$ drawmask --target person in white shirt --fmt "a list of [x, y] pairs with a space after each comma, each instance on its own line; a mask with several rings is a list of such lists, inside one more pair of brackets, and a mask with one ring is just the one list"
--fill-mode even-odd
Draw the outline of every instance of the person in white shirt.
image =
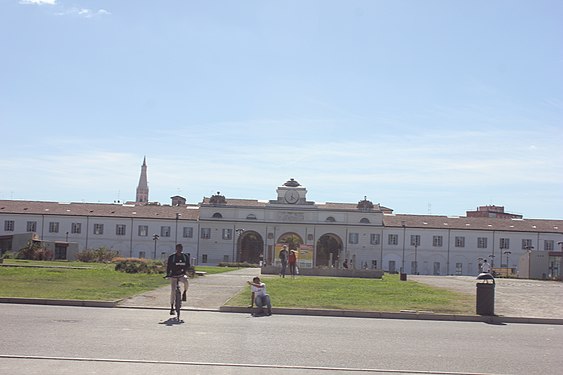
[[489, 273], [491, 272], [491, 268], [489, 263], [488, 263], [486, 259], [485, 259], [481, 267], [481, 271], [484, 273]]
[[254, 277], [252, 282], [248, 281], [249, 286], [250, 284], [252, 294], [251, 295], [251, 309], [254, 305], [259, 309], [256, 315], [260, 315], [264, 314], [264, 306], [268, 307], [267, 308], [267, 316], [271, 315], [271, 305], [270, 296], [266, 292], [266, 288], [265, 284], [261, 281], [259, 277]]

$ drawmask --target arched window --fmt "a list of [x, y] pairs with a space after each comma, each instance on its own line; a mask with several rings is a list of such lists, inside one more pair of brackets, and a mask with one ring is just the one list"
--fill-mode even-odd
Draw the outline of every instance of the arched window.
[[366, 218], [362, 218], [360, 221], [360, 223], [370, 223], [370, 220]]
[[328, 217], [327, 217], [325, 221], [328, 222], [336, 222], [335, 218], [331, 216], [330, 216]]
[[212, 217], [215, 218], [223, 218], [222, 214], [217, 212], [218, 213], [214, 213]]
[[256, 220], [257, 218], [255, 214], [250, 214], [245, 218], [248, 220]]

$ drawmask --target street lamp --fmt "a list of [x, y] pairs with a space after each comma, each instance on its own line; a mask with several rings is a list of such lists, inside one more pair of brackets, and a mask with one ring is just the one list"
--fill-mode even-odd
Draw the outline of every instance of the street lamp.
[[[495, 275], [494, 268], [494, 260], [495, 256], [496, 255], [493, 254], [489, 255], [489, 258], [491, 258], [491, 264], [490, 262], [491, 268], [491, 274], [494, 275]], [[501, 256], [502, 258], [502, 255]]]
[[531, 279], [531, 253], [534, 248], [533, 246], [529, 245], [528, 246], [524, 246], [524, 248], [528, 253], [528, 279]]
[[157, 240], [159, 239], [159, 235], [155, 234], [153, 235], [154, 245], [154, 258], [156, 261], [156, 257], [157, 251], [156, 249], [157, 245]]
[[[512, 253], [509, 251], [504, 251], [504, 253], [506, 256], [506, 267], [507, 267], [506, 272], [506, 276], [508, 279], [509, 275], [509, 267], [510, 269], [509, 262], [509, 255]], [[502, 261], [501, 262], [502, 264]]]
[[233, 243], [233, 258], [235, 258], [235, 246], [238, 246], [238, 254], [237, 259], [233, 259], [233, 261], [238, 262], [242, 261], [241, 259], [242, 253], [242, 249], [238, 242], [239, 242], [240, 237], [245, 230], [246, 229], [238, 228], [240, 229], [235, 229], [235, 243]]
[[415, 251], [414, 272], [415, 275], [418, 275], [418, 269], [417, 271], [418, 266], [417, 259], [417, 247], [418, 245], [415, 241]]
[[400, 273], [404, 273], [405, 272], [404, 270], [405, 252], [405, 246], [406, 228], [406, 223], [405, 221], [401, 221], [401, 224], [403, 228], [403, 241], [402, 256]]

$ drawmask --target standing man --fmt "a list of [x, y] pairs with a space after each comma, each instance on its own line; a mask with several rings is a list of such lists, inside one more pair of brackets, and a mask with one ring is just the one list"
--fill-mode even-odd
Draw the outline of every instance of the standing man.
[[171, 289], [170, 302], [171, 306], [170, 315], [174, 315], [174, 308], [175, 292], [178, 282], [182, 282], [184, 285], [184, 290], [182, 296], [182, 301], [187, 301], [187, 291], [189, 286], [187, 272], [190, 267], [190, 259], [189, 254], [184, 254], [182, 244], [177, 244], [175, 248], [175, 253], [168, 257], [166, 273], [166, 277], [170, 278], [171, 282]]
[[281, 270], [280, 275], [281, 277], [285, 278], [286, 271], [288, 259], [288, 253], [287, 246], [285, 245], [283, 245], [282, 249], [279, 254], [279, 258], [281, 263]]

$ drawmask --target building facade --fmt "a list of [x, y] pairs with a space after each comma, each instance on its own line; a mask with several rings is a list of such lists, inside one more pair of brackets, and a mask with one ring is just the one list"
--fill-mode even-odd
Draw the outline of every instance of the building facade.
[[395, 214], [392, 209], [371, 202], [365, 198], [356, 203], [318, 203], [307, 200], [307, 189], [292, 178], [276, 189], [276, 197], [271, 200], [232, 199], [218, 193], [195, 204], [186, 204], [184, 197], [172, 196], [172, 204], [142, 203], [116, 204], [70, 203], [0, 200], [0, 248], [1, 252], [19, 250], [12, 247], [15, 234], [31, 233], [42, 240], [58, 244], [58, 258], [74, 259], [76, 251], [104, 246], [119, 251], [121, 256], [161, 259], [172, 252], [176, 243], [181, 243], [198, 264], [214, 265], [223, 262], [243, 262], [275, 264], [282, 244], [287, 244], [299, 252], [300, 267], [341, 267], [345, 259], [350, 267], [429, 275], [475, 275], [479, 273], [480, 264], [485, 258], [496, 268], [509, 268], [518, 273], [520, 258], [531, 251], [561, 252], [563, 244], [563, 220], [526, 219], [519, 217], [460, 216], [414, 215]]

